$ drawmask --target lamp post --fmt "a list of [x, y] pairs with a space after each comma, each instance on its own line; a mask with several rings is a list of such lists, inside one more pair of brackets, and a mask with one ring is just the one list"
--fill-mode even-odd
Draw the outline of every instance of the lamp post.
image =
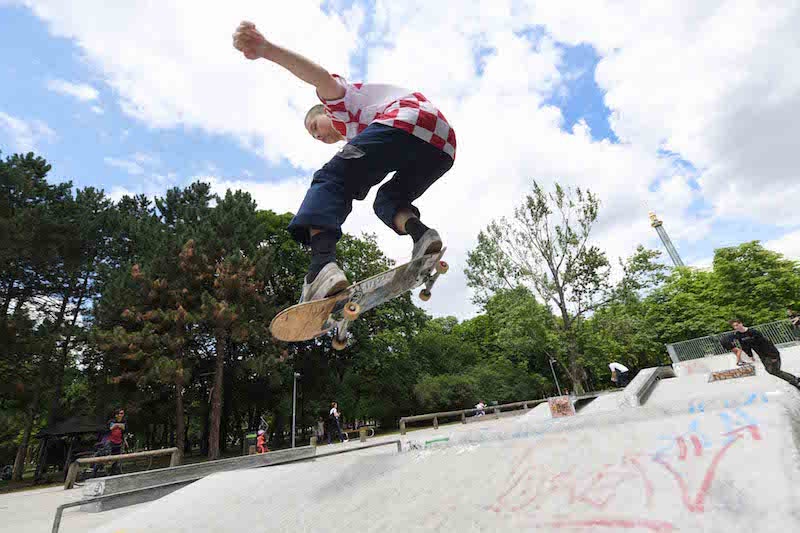
[[553, 357], [550, 357], [549, 360], [550, 366], [558, 391], [560, 397], [562, 395], [561, 391], [553, 365], [554, 361], [555, 361]]
[[291, 447], [295, 448], [296, 428], [295, 422], [296, 408], [296, 389], [297, 379], [300, 378], [300, 374], [294, 371], [293, 378], [293, 392], [292, 415], [292, 426]]

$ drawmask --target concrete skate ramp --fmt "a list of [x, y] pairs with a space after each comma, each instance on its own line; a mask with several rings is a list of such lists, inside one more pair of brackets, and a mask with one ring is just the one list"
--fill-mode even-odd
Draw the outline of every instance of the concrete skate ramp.
[[[481, 423], [410, 433], [401, 454], [388, 447], [318, 459], [310, 462], [213, 475], [150, 504], [95, 531], [354, 531], [503, 531], [518, 530], [563, 531], [619, 531], [800, 532], [800, 460], [798, 453], [800, 421], [800, 392], [757, 367], [757, 376], [711, 382], [703, 372], [657, 380], [642, 406], [631, 406], [623, 393], [608, 395], [593, 411], [587, 406], [572, 417], [544, 418], [541, 406], [520, 418]], [[800, 356], [800, 349], [783, 350], [785, 363]], [[617, 398], [617, 409], [609, 409], [612, 398]]]

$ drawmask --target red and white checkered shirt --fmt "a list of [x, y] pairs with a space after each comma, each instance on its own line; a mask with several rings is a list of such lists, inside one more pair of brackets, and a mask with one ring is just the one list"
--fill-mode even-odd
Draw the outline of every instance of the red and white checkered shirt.
[[373, 123], [377, 123], [401, 129], [437, 147], [455, 160], [456, 140], [455, 132], [441, 112], [420, 93], [385, 84], [375, 84], [349, 83], [339, 75], [333, 74], [338, 83], [346, 89], [344, 97], [334, 100], [327, 100], [320, 98], [332, 120], [333, 126], [349, 141]]

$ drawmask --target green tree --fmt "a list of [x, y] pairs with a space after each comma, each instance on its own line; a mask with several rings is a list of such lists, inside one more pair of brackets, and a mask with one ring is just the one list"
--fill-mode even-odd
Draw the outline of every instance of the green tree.
[[57, 344], [60, 340], [65, 313], [52, 314], [52, 297], [59, 294], [58, 273], [70, 248], [71, 236], [75, 230], [74, 221], [67, 216], [73, 203], [71, 195], [71, 182], [51, 186], [46, 179], [52, 167], [43, 159], [30, 153], [26, 155], [13, 155], [0, 162], [0, 311], [0, 332], [3, 338], [0, 342], [0, 369], [7, 370], [4, 381], [7, 385], [0, 387], [0, 394], [18, 404], [25, 413], [21, 439], [14, 465], [13, 479], [21, 479], [26, 454], [34, 426], [41, 416], [48, 397], [53, 397], [53, 376], [58, 376]]
[[800, 303], [800, 262], [787, 259], [779, 253], [766, 249], [756, 240], [733, 247], [721, 248], [714, 251], [713, 272], [718, 284], [718, 305], [732, 309], [750, 323], [761, 323], [785, 318], [786, 309]]
[[534, 180], [532, 191], [515, 211], [512, 221], [505, 218], [492, 222], [479, 236], [477, 247], [468, 253], [466, 272], [469, 286], [476, 291], [478, 301], [484, 301], [501, 287], [512, 287], [522, 284], [530, 284], [543, 301], [554, 306], [560, 318], [559, 326], [567, 362], [565, 368], [576, 392], [582, 392], [585, 372], [581, 366], [577, 332], [581, 319], [605, 303], [611, 298], [610, 267], [604, 252], [589, 243], [592, 227], [598, 216], [599, 200], [589, 191], [566, 189], [557, 184], [553, 193], [546, 193]]

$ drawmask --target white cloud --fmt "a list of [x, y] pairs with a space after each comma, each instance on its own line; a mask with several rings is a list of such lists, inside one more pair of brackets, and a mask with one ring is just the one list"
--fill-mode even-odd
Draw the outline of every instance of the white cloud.
[[768, 241], [764, 243], [765, 247], [782, 254], [787, 258], [800, 261], [800, 228], [785, 234], [779, 238]]
[[129, 189], [125, 187], [119, 186], [113, 186], [111, 190], [107, 195], [113, 202], [117, 202], [125, 196], [133, 196], [136, 194]]
[[[145, 173], [145, 167], [150, 167], [160, 165], [160, 159], [157, 155], [140, 152], [136, 152], [128, 158], [123, 158], [105, 157], [104, 162], [108, 165], [123, 170], [132, 175], [140, 175]], [[157, 181], [164, 181], [165, 176], [157, 175], [152, 176]]]
[[[266, 61], [248, 62], [231, 47], [230, 34], [241, 19], [253, 20], [269, 37], [348, 77], [350, 55], [366, 46], [367, 81], [398, 83], [428, 95], [452, 122], [459, 138], [456, 166], [418, 201], [425, 222], [443, 232], [452, 269], [437, 285], [433, 299], [423, 306], [438, 314], [466, 316], [473, 312], [462, 271], [467, 250], [474, 245], [477, 232], [493, 218], [512, 213], [534, 178], [547, 185], [553, 181], [594, 190], [602, 202], [595, 238], [611, 257], [628, 255], [639, 242], [661, 248], [646, 214], [655, 209], [684, 256], [705, 256], [692, 248], [710, 240], [710, 224], [733, 213], [771, 224], [798, 225], [800, 215], [794, 207], [800, 188], [795, 169], [796, 124], [800, 118], [800, 69], [793, 68], [800, 46], [800, 8], [797, 3], [716, 2], [675, 1], [644, 9], [636, 2], [477, 0], [459, 2], [455, 18], [453, 2], [377, 0], [374, 4], [374, 32], [358, 35], [363, 15], [358, 6], [346, 16], [324, 14], [318, 2], [297, 1], [285, 6], [258, 6], [238, 0], [187, 11], [177, 1], [132, 6], [109, 2], [40, 0], [26, 2], [57, 36], [72, 38], [120, 98], [123, 111], [154, 128], [188, 127], [230, 136], [274, 163], [284, 159], [308, 174], [331, 156], [332, 147], [310, 142], [300, 120], [314, 100], [313, 90]], [[546, 103], [551, 95], [562, 97], [574, 70], [564, 64], [559, 43], [592, 45], [602, 57], [595, 75], [612, 113], [611, 124], [621, 144], [594, 141], [585, 121], [564, 132], [561, 110]], [[216, 187], [233, 185], [251, 190], [261, 206], [294, 211], [302, 199], [309, 177], [274, 183], [213, 179]], [[408, 259], [410, 244], [374, 219], [370, 199], [356, 204], [345, 231], [374, 230], [387, 253], [398, 260]], [[477, 75], [475, 52], [489, 48], [482, 76]], [[543, 26], [545, 35], [531, 40], [523, 30]], [[689, 169], [661, 151], [669, 150], [696, 168]], [[692, 204], [711, 206], [707, 212], [689, 208]]]
[[[231, 136], [275, 163], [286, 160], [297, 166], [309, 169], [324, 162], [331, 148], [309, 142], [301, 121], [308, 108], [317, 102], [314, 91], [288, 73], [264, 60], [253, 62], [246, 60], [232, 45], [231, 35], [241, 20], [252, 19], [270, 38], [348, 76], [350, 54], [356, 49], [358, 22], [362, 16], [360, 8], [354, 6], [347, 16], [324, 14], [318, 2], [303, 0], [284, 4], [260, 3], [238, 0], [218, 4], [208, 3], [188, 11], [183, 2], [123, 3], [78, 0], [66, 4], [58, 0], [24, 0], [24, 4], [46, 22], [53, 35], [73, 39], [119, 97], [122, 111], [154, 128], [188, 127]], [[305, 27], [314, 31], [297, 31]], [[149, 28], [144, 35], [140, 28]]]
[[90, 108], [94, 113], [100, 115], [104, 114], [104, 110], [102, 107], [98, 106], [95, 105]]
[[136, 162], [124, 159], [109, 157], [104, 157], [104, 161], [107, 165], [123, 170], [128, 173], [132, 175], [139, 175], [144, 173], [144, 170], [142, 166]]
[[606, 93], [606, 104], [613, 110], [613, 129], [622, 140], [652, 151], [660, 147], [675, 151], [701, 171], [698, 178], [703, 194], [722, 218], [734, 211], [764, 223], [793, 225], [800, 222], [800, 214], [787, 199], [800, 193], [800, 181], [795, 165], [797, 144], [794, 128], [800, 118], [800, 76], [795, 66], [800, 48], [800, 5], [796, 2], [761, 2], [741, 1], [695, 2], [688, 0], [664, 3], [644, 10], [637, 1], [597, 2], [590, 4], [573, 0], [566, 2], [530, 2], [529, 16], [545, 25], [554, 38], [569, 43], [590, 43], [604, 54], [595, 77]]
[[292, 178], [278, 183], [224, 178], [217, 176], [202, 175], [194, 177], [191, 181], [199, 180], [211, 184], [211, 191], [223, 197], [227, 190], [242, 190], [250, 193], [260, 209], [268, 209], [278, 213], [295, 212], [303, 199], [309, 180], [305, 178]]
[[156, 155], [141, 152], [137, 152], [133, 154], [132, 159], [141, 164], [148, 165], [156, 165], [160, 164], [160, 158]]
[[80, 101], [85, 102], [97, 100], [99, 96], [99, 92], [93, 87], [84, 83], [75, 83], [58, 79], [52, 79], [47, 81], [47, 88], [51, 91], [61, 94], [67, 95], [77, 99]]
[[24, 152], [35, 151], [41, 142], [49, 142], [55, 140], [56, 136], [55, 132], [45, 123], [36, 119], [28, 121], [8, 114], [0, 111], [0, 130], [5, 130], [10, 137], [12, 148], [20, 152]]

